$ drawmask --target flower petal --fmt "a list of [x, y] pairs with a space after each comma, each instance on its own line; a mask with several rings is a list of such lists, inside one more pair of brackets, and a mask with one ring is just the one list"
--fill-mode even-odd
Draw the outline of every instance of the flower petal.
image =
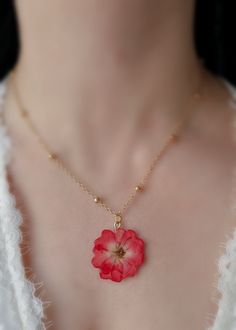
[[111, 273], [111, 279], [116, 282], [120, 282], [123, 278], [122, 273], [115, 269], [115, 271], [114, 269]]
[[142, 251], [144, 248], [144, 243], [142, 239], [135, 237], [136, 238], [126, 240], [126, 244], [125, 242], [124, 247], [126, 250], [130, 249], [134, 251]]
[[135, 236], [136, 236], [134, 231], [132, 230], [126, 230], [122, 228], [119, 228], [116, 232], [115, 239], [117, 240], [115, 241], [122, 245], [125, 245], [128, 240], [135, 238]]
[[116, 261], [113, 265], [111, 273], [111, 279], [117, 282], [120, 282], [122, 280], [123, 276], [123, 263], [120, 261]]
[[111, 272], [113, 265], [112, 258], [108, 257], [110, 258], [108, 258], [105, 260], [104, 261], [101, 265], [100, 268], [103, 273], [107, 274]]
[[96, 249], [101, 249], [108, 250], [108, 244], [114, 242], [115, 242], [115, 233], [113, 231], [106, 229], [102, 231], [101, 236], [97, 238], [94, 242]]
[[115, 238], [116, 242], [121, 244], [123, 240], [123, 236], [125, 235], [126, 231], [125, 229], [121, 228], [120, 228], [116, 230], [115, 234]]
[[100, 277], [100, 278], [105, 279], [112, 279], [111, 274], [111, 273], [106, 274], [102, 272], [99, 273]]
[[136, 265], [140, 265], [143, 263], [144, 259], [144, 243], [142, 239], [136, 237], [135, 239], [127, 241], [125, 245], [126, 250], [125, 259], [130, 263]]
[[144, 252], [141, 250], [135, 250], [129, 249], [126, 253], [124, 259], [131, 264], [138, 266], [142, 264], [144, 261]]
[[130, 276], [134, 276], [137, 271], [137, 269], [135, 265], [133, 264], [131, 264], [127, 261], [129, 260], [124, 259], [123, 262], [123, 276], [124, 278]]
[[100, 267], [105, 260], [111, 256], [108, 254], [106, 250], [96, 250], [98, 251], [94, 250], [95, 254], [91, 261], [94, 267]]

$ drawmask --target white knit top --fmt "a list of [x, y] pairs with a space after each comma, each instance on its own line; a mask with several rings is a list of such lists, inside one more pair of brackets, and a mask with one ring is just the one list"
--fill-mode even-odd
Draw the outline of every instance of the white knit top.
[[[36, 289], [35, 284], [26, 278], [20, 247], [21, 237], [20, 225], [23, 220], [22, 214], [16, 206], [15, 196], [10, 191], [6, 168], [7, 164], [11, 161], [11, 140], [5, 124], [1, 119], [0, 124], [0, 330], [39, 330], [46, 329], [46, 325], [43, 324], [44, 308], [44, 302], [34, 294]], [[218, 310], [210, 328], [201, 330], [236, 330], [236, 226], [234, 231], [229, 239], [226, 243], [225, 251], [218, 261], [219, 278], [218, 281], [218, 290], [220, 294], [220, 298], [218, 304]], [[6, 88], [6, 82], [0, 82], [0, 117], [3, 110], [4, 95]], [[236, 103], [236, 88], [225, 81], [232, 97], [231, 102]], [[236, 112], [236, 106], [234, 108]]]

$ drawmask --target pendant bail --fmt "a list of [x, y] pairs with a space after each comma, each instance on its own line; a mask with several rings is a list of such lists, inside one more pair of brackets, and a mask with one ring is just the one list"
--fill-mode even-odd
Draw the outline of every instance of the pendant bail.
[[120, 228], [122, 223], [123, 218], [122, 217], [121, 213], [118, 213], [114, 215], [115, 217], [115, 219], [114, 226], [116, 230]]

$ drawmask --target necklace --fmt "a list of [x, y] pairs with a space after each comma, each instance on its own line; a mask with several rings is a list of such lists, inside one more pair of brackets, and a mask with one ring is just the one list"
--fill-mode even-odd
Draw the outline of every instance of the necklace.
[[[49, 160], [58, 165], [63, 172], [86, 193], [92, 198], [94, 202], [104, 208], [114, 219], [114, 230], [107, 229], [103, 229], [99, 237], [95, 239], [92, 251], [93, 255], [91, 263], [94, 267], [100, 269], [99, 275], [101, 279], [109, 279], [116, 282], [119, 282], [126, 278], [134, 276], [138, 271], [140, 267], [144, 262], [145, 258], [144, 248], [146, 243], [142, 240], [133, 229], [126, 229], [122, 227], [125, 212], [134, 200], [138, 194], [143, 193], [147, 181], [153, 171], [169, 148], [179, 140], [180, 134], [190, 115], [189, 111], [184, 115], [181, 121], [177, 123], [175, 130], [169, 136], [160, 151], [156, 154], [142, 179], [137, 186], [133, 188], [128, 198], [118, 212], [112, 209], [104, 199], [98, 196], [89, 188], [84, 184], [82, 179], [68, 168], [60, 156], [54, 153], [41, 136], [32, 121], [28, 112], [23, 103], [15, 82], [13, 82], [13, 89], [17, 108], [22, 118], [26, 123], [38, 142], [45, 151]], [[200, 97], [199, 91], [193, 93], [193, 99], [197, 101]]]

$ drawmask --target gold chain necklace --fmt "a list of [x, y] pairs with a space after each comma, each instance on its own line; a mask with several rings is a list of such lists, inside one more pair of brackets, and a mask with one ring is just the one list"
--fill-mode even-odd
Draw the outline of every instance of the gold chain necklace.
[[[89, 188], [84, 184], [82, 179], [68, 168], [60, 156], [54, 153], [41, 136], [32, 121], [28, 112], [23, 103], [18, 89], [13, 80], [13, 88], [16, 104], [20, 114], [37, 140], [46, 153], [48, 158], [52, 161], [86, 193], [92, 198], [94, 202], [104, 208], [114, 219], [114, 231], [107, 229], [102, 230], [101, 235], [94, 242], [93, 251], [94, 255], [91, 261], [93, 266], [100, 269], [100, 278], [105, 279], [109, 279], [116, 282], [119, 282], [128, 277], [135, 275], [144, 261], [144, 241], [137, 235], [135, 231], [130, 229], [126, 230], [122, 226], [124, 214], [127, 209], [131, 204], [139, 193], [144, 191], [144, 188], [149, 177], [164, 155], [175, 142], [179, 140], [180, 134], [189, 117], [191, 112], [187, 111], [180, 122], [178, 122], [174, 131], [170, 134], [161, 150], [156, 154], [142, 179], [137, 186], [133, 188], [128, 198], [119, 211], [115, 211], [104, 199], [98, 196]], [[200, 97], [199, 91], [193, 93], [193, 99], [197, 101]]]

